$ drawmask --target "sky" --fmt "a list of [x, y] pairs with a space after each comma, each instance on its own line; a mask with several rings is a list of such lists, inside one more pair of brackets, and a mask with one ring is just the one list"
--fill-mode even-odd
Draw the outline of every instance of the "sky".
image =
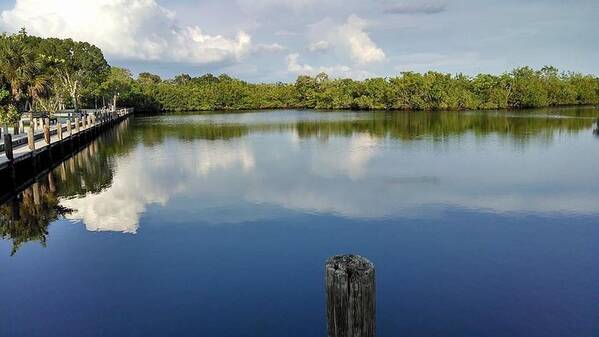
[[110, 65], [129, 68], [134, 74], [146, 71], [168, 78], [184, 73], [196, 76], [207, 73], [219, 74], [224, 73], [252, 82], [292, 81], [300, 74], [314, 75], [324, 71], [332, 77], [349, 77], [357, 79], [394, 76], [403, 71], [425, 72], [431, 70], [472, 75], [481, 72], [499, 74], [524, 65], [539, 68], [547, 64], [566, 70], [599, 75], [599, 0], [171, 0], [0, 0], [0, 30], [11, 33], [25, 27], [30, 34], [46, 37], [72, 38], [92, 43], [101, 48]]

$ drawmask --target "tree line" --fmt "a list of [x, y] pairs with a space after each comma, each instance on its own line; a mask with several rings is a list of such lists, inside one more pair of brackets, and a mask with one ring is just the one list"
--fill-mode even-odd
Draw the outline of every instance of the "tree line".
[[128, 85], [127, 94], [124, 98], [129, 105], [145, 111], [186, 111], [264, 109], [283, 108], [370, 110], [460, 110], [526, 108], [573, 105], [599, 104], [599, 79], [595, 76], [569, 72], [561, 72], [556, 68], [548, 66], [539, 70], [523, 67], [501, 75], [481, 74], [474, 77], [461, 74], [454, 75], [436, 72], [419, 73], [405, 72], [396, 77], [367, 79], [362, 81], [347, 79], [332, 79], [323, 73], [313, 77], [302, 75], [293, 83], [250, 83], [224, 75], [216, 77], [211, 74], [195, 77], [184, 74], [169, 80], [161, 80], [159, 76], [143, 72], [135, 81], [124, 69], [122, 74]]
[[455, 75], [431, 71], [426, 73], [404, 72], [395, 77], [365, 79], [361, 81], [349, 79], [332, 79], [324, 73], [313, 76], [300, 75], [294, 83], [250, 83], [225, 75], [215, 76], [211, 74], [193, 77], [185, 73], [164, 81], [160, 76], [149, 73], [141, 73], [136, 78], [126, 69], [109, 66], [100, 49], [88, 43], [64, 39], [33, 37], [23, 30], [17, 34], [0, 36], [0, 123], [7, 126], [19, 119], [21, 113], [40, 111], [52, 113], [63, 109], [94, 108], [117, 104], [150, 112], [267, 109], [285, 108], [377, 110], [460, 110], [526, 108], [599, 103], [599, 77], [571, 72], [561, 72], [550, 65], [537, 70], [527, 67], [522, 67], [501, 75], [483, 74], [472, 76], [461, 74]]

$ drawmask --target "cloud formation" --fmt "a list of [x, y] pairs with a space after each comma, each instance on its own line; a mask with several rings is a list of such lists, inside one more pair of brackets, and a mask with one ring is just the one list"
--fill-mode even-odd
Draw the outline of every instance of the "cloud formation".
[[[252, 82], [294, 81], [296, 72], [289, 71], [289, 62], [282, 54], [298, 54], [305, 71], [333, 68], [337, 73], [362, 75], [367, 72], [376, 76], [396, 76], [399, 70], [424, 71], [433, 70], [474, 75], [480, 72], [499, 74], [523, 65], [539, 68], [549, 63], [563, 70], [597, 74], [596, 60], [599, 56], [599, 48], [591, 33], [599, 29], [596, 0], [575, 0], [576, 6], [564, 1], [495, 1], [492, 6], [483, 1], [471, 0], [451, 1], [445, 0], [166, 0], [6, 0], [0, 0], [0, 31], [15, 32], [23, 26], [33, 35], [74, 38], [91, 42], [102, 48], [110, 64], [128, 68], [134, 73], [150, 71], [168, 79], [185, 72], [195, 76], [207, 73], [224, 73]], [[477, 55], [473, 57], [461, 59], [461, 55]]]
[[24, 26], [31, 34], [47, 37], [71, 38], [92, 43], [101, 48], [106, 54], [123, 59], [134, 59], [148, 61], [164, 61], [185, 62], [197, 64], [224, 63], [238, 61], [250, 51], [252, 37], [243, 31], [239, 31], [235, 37], [207, 34], [198, 25], [180, 26], [177, 22], [175, 13], [161, 6], [154, 0], [80, 0], [66, 4], [60, 0], [17, 0], [13, 8], [2, 12], [0, 16], [0, 27], [13, 32]]
[[334, 78], [350, 78], [365, 79], [371, 75], [368, 71], [350, 67], [345, 65], [321, 66], [314, 66], [307, 64], [303, 64], [299, 62], [299, 54], [293, 52], [286, 57], [288, 72], [299, 75], [307, 75], [314, 76], [320, 73], [325, 73]]
[[348, 46], [351, 53], [352, 58], [359, 63], [365, 64], [384, 61], [386, 56], [382, 49], [376, 45], [365, 31], [367, 25], [367, 21], [355, 15], [351, 15], [347, 20], [346, 23], [339, 27], [338, 31], [342, 42]]
[[324, 52], [330, 49], [331, 46], [329, 42], [323, 40], [319, 40], [319, 41], [311, 43], [308, 46], [308, 50], [312, 52]]
[[257, 44], [253, 49], [254, 51], [259, 52], [277, 52], [286, 51], [287, 49], [288, 48], [277, 43], [272, 43], [270, 44]]

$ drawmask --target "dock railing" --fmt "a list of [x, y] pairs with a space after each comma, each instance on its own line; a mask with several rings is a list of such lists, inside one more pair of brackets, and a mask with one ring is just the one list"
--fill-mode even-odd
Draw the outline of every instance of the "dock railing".
[[68, 119], [65, 121], [56, 120], [53, 124], [48, 117], [44, 118], [34, 118], [30, 124], [26, 128], [26, 133], [17, 135], [7, 134], [3, 135], [4, 144], [0, 144], [0, 172], [10, 168], [14, 177], [14, 166], [21, 162], [29, 159], [33, 159], [42, 153], [49, 151], [56, 147], [60, 147], [67, 143], [75, 142], [81, 139], [88, 139], [102, 129], [122, 120], [133, 113], [133, 109], [119, 109], [114, 111], [108, 110], [96, 110], [79, 115], [73, 119]]

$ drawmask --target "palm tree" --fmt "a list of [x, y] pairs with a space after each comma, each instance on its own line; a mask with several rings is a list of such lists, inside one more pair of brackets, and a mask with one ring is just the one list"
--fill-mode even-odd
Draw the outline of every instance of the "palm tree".
[[49, 92], [50, 76], [43, 71], [42, 65], [36, 62], [33, 67], [26, 82], [27, 94], [29, 99], [31, 100], [29, 104], [30, 111], [34, 111], [38, 105], [36, 103], [40, 101], [42, 97], [45, 97]]
[[30, 122], [33, 118], [32, 114], [35, 107], [35, 101], [40, 99], [48, 90], [48, 86], [50, 82], [50, 77], [44, 72], [44, 68], [35, 55], [29, 46], [25, 42], [26, 34], [23, 30], [21, 33], [10, 36], [3, 36], [0, 40], [0, 72], [9, 85], [13, 103], [13, 105], [18, 107], [24, 100], [25, 105], [24, 108], [30, 111]]

